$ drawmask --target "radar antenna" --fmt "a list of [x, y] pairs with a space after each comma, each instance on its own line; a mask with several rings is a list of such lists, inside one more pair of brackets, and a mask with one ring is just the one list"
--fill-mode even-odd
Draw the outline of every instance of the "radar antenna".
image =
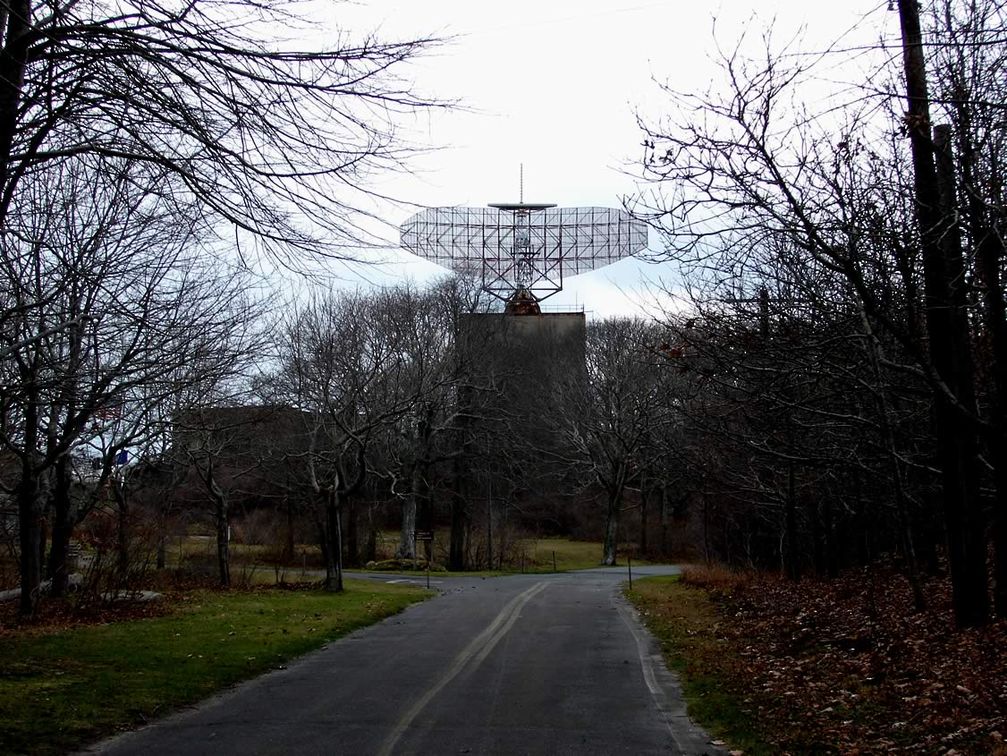
[[479, 275], [484, 290], [507, 303], [520, 301], [528, 306], [523, 311], [540, 311], [536, 304], [562, 290], [564, 278], [600, 268], [641, 251], [647, 247], [647, 230], [645, 224], [629, 215], [626, 211], [600, 207], [559, 207], [551, 203], [525, 203], [523, 192], [523, 163], [520, 169], [519, 203], [493, 203], [486, 207], [443, 207], [426, 209], [408, 218], [400, 228], [402, 246], [412, 253], [460, 273]]

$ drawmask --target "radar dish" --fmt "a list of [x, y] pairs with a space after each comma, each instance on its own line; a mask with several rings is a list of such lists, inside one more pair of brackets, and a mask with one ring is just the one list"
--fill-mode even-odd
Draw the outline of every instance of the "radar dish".
[[461, 273], [481, 275], [483, 289], [507, 302], [518, 292], [528, 292], [538, 302], [562, 290], [564, 276], [571, 276], [597, 269], [643, 250], [647, 245], [647, 227], [623, 210], [598, 207], [560, 208], [550, 204], [529, 204], [521, 203], [495, 204], [485, 208], [459, 207], [431, 208], [412, 215], [400, 228], [402, 246], [414, 254]]

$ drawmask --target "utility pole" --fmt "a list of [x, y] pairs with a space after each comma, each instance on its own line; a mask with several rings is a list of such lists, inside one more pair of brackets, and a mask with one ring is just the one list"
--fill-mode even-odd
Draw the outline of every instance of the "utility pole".
[[[758, 297], [732, 297], [721, 300], [731, 304], [739, 304], [758, 303], [759, 307], [759, 325], [760, 335], [764, 338], [768, 338], [770, 334], [770, 294], [767, 287], [764, 285], [760, 287]], [[787, 304], [799, 302], [803, 300], [787, 300]]]
[[763, 338], [768, 338], [770, 330], [769, 297], [769, 290], [764, 286], [760, 289], [759, 296], [760, 322], [760, 331]]
[[[946, 193], [943, 209], [932, 134], [929, 99], [918, 2], [914, 0], [899, 0], [898, 5], [903, 45], [903, 57], [908, 106], [905, 121], [911, 145], [917, 213], [925, 284], [926, 316], [930, 359], [937, 375], [934, 396], [937, 449], [942, 478], [944, 514], [947, 531], [955, 620], [960, 627], [984, 624], [988, 614], [986, 554], [978, 487], [978, 430], [971, 415], [975, 415], [974, 380], [965, 297], [961, 248], [950, 238], [959, 232], [954, 211], [954, 192]], [[953, 185], [953, 168], [949, 155], [943, 156], [945, 175], [950, 170]]]

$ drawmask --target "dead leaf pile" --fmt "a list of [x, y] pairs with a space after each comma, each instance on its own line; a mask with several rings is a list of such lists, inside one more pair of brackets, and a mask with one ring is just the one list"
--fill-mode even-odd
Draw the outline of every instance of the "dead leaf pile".
[[769, 740], [783, 751], [833, 748], [846, 753], [906, 752], [1007, 754], [1007, 621], [1000, 620], [980, 629], [958, 631], [953, 624], [948, 580], [933, 578], [925, 584], [928, 609], [914, 613], [908, 581], [893, 568], [874, 567], [845, 574], [832, 581], [806, 579], [796, 584], [772, 575], [746, 575], [727, 580], [722, 571], [688, 570], [683, 581], [708, 591], [723, 618], [716, 629], [717, 635], [735, 651], [736, 664], [731, 667], [729, 683], [766, 730]]
[[169, 613], [177, 602], [177, 597], [166, 597], [162, 600], [151, 602], [97, 602], [82, 607], [70, 599], [59, 599], [47, 598], [39, 601], [35, 613], [29, 617], [21, 617], [18, 613], [18, 605], [16, 601], [0, 602], [0, 639], [5, 636], [49, 634], [81, 626], [104, 624], [161, 616]]

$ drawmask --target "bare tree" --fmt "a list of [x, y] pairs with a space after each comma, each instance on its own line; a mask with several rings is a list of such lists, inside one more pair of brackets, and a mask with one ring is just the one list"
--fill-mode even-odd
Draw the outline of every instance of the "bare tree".
[[[18, 458], [18, 473], [3, 484], [19, 500], [22, 553], [22, 611], [30, 612], [41, 575], [41, 561], [37, 557], [41, 518], [46, 505], [51, 509], [54, 536], [49, 568], [59, 588], [65, 577], [65, 555], [72, 529], [87, 510], [70, 499], [74, 453], [93, 445], [101, 421], [111, 413], [121, 413], [122, 436], [106, 449], [100, 477], [107, 481], [116, 451], [137, 438], [153, 412], [184, 386], [223, 370], [217, 358], [231, 337], [252, 327], [246, 320], [251, 311], [237, 308], [246, 292], [246, 278], [217, 265], [213, 271], [200, 256], [194, 227], [177, 216], [181, 204], [161, 201], [150, 189], [164, 189], [171, 175], [123, 160], [75, 159], [51, 164], [44, 184], [33, 184], [33, 201], [9, 213], [0, 264], [8, 305], [0, 321], [5, 352], [2, 403], [2, 444]], [[166, 376], [179, 376], [187, 373], [189, 383], [178, 383]], [[207, 369], [197, 375], [194, 363]]]
[[454, 342], [459, 304], [456, 300], [461, 293], [450, 280], [422, 291], [406, 286], [389, 290], [375, 298], [374, 307], [378, 313], [378, 326], [400, 358], [389, 386], [394, 405], [403, 409], [395, 423], [387, 426], [382, 434], [380, 473], [389, 479], [392, 493], [403, 502], [398, 553], [399, 558], [415, 559], [417, 555], [415, 536], [416, 529], [433, 531], [433, 496], [437, 478], [446, 463], [466, 453], [458, 438], [459, 423], [465, 410], [459, 401], [462, 368]]
[[159, 0], [56, 2], [22, 0], [4, 5], [0, 23], [0, 229], [42, 169], [52, 161], [85, 154], [119, 158], [150, 165], [180, 180], [192, 210], [214, 223], [221, 220], [258, 243], [282, 265], [303, 270], [319, 257], [351, 257], [345, 250], [368, 240], [369, 180], [379, 171], [399, 169], [413, 150], [398, 137], [397, 121], [435, 103], [413, 94], [410, 83], [400, 78], [404, 64], [436, 41], [429, 38], [385, 42], [367, 34], [354, 41], [347, 32], [333, 29], [326, 48], [306, 49], [300, 46], [308, 31], [317, 32], [317, 20], [300, 14], [309, 3], [203, 0], [181, 3]]
[[602, 565], [616, 564], [620, 516], [627, 487], [639, 483], [641, 475], [659, 452], [652, 439], [674, 420], [675, 398], [668, 380], [673, 376], [657, 348], [662, 341], [659, 327], [640, 319], [609, 319], [588, 325], [586, 351], [586, 377], [568, 376], [558, 384], [562, 397], [553, 416], [559, 438], [551, 453], [580, 470], [583, 483], [598, 485], [605, 495], [605, 522]]
[[[21, 504], [22, 611], [29, 611], [40, 574], [40, 559], [35, 557], [44, 500], [53, 502], [56, 544], [50, 563], [57, 577], [65, 572], [58, 566], [72, 526], [67, 497], [72, 475], [69, 450], [94, 412], [149, 377], [159, 349], [191, 349], [198, 337], [184, 330], [197, 315], [207, 335], [238, 327], [227, 302], [244, 283], [220, 278], [212, 285], [196, 257], [170, 259], [200, 239], [203, 254], [227, 263], [229, 249], [211, 235], [230, 224], [239, 242], [247, 236], [274, 261], [293, 269], [309, 269], [320, 256], [354, 256], [342, 251], [369, 241], [369, 180], [378, 170], [399, 169], [412, 150], [397, 137], [396, 122], [432, 102], [415, 97], [397, 72], [434, 39], [382, 42], [368, 35], [355, 42], [338, 33], [331, 49], [301, 49], [276, 33], [286, 28], [295, 38], [308, 24], [293, 3], [140, 0], [123, 4], [91, 0], [69, 3], [24, 1], [0, 8], [0, 212], [4, 273], [4, 368], [15, 380], [5, 382], [3, 397], [8, 442], [17, 451], [21, 473], [13, 487]], [[92, 189], [108, 189], [110, 200], [84, 195], [84, 181], [78, 178], [72, 190], [59, 187], [63, 178], [80, 170], [92, 177]], [[144, 236], [153, 249], [175, 250], [156, 260], [137, 244]], [[133, 327], [162, 317], [165, 330]]]
[[[939, 151], [937, 169], [942, 163], [948, 203], [957, 207], [966, 259], [973, 266], [975, 291], [965, 295], [978, 301], [977, 314], [981, 324], [976, 335], [977, 388], [981, 411], [992, 420], [983, 430], [984, 452], [992, 465], [998, 501], [993, 509], [994, 583], [995, 610], [999, 616], [1007, 616], [1007, 423], [995, 421], [1007, 414], [1007, 324], [1003, 280], [1005, 260], [1004, 230], [1003, 163], [1007, 144], [1002, 105], [1005, 94], [1002, 73], [1007, 62], [1007, 47], [1001, 38], [1007, 16], [1002, 5], [943, 0], [929, 4], [923, 22], [947, 43], [932, 46], [929, 61], [936, 107], [951, 122], [950, 142], [945, 142]], [[957, 180], [956, 187], [947, 186]]]
[[277, 345], [279, 369], [271, 378], [271, 395], [304, 413], [308, 445], [294, 460], [302, 474], [301, 484], [309, 490], [317, 505], [315, 509], [326, 566], [326, 589], [342, 591], [343, 546], [342, 518], [351, 496], [361, 488], [367, 476], [367, 454], [379, 430], [405, 413], [412, 398], [398, 395], [399, 375], [403, 369], [403, 355], [380, 323], [382, 313], [374, 308], [375, 299], [356, 293], [317, 293], [308, 303], [296, 309], [282, 328], [282, 342]]
[[253, 490], [270, 486], [269, 476], [276, 474], [278, 466], [288, 463], [284, 456], [275, 452], [303, 449], [303, 415], [286, 407], [252, 404], [246, 391], [223, 396], [217, 391], [210, 402], [206, 396], [201, 405], [189, 405], [173, 417], [173, 451], [176, 463], [189, 470], [199, 492], [198, 499], [207, 505], [214, 526], [219, 584], [226, 589], [231, 585], [230, 554], [232, 508]]
[[[1003, 418], [976, 404], [969, 308], [975, 299], [965, 272], [971, 249], [963, 247], [955, 206], [961, 196], [971, 197], [975, 250], [983, 238], [989, 251], [979, 280], [992, 281], [1000, 257], [991, 223], [997, 203], [975, 199], [990, 194], [977, 188], [975, 144], [991, 144], [981, 159], [997, 162], [999, 137], [992, 139], [987, 119], [979, 131], [966, 125], [967, 114], [983, 114], [983, 101], [998, 101], [991, 89], [978, 87], [977, 70], [991, 83], [1002, 54], [991, 22], [1001, 11], [977, 12], [974, 5], [949, 1], [929, 5], [935, 12], [924, 17], [937, 44], [927, 49], [922, 43], [915, 2], [899, 3], [903, 23], [909, 114], [903, 121], [899, 87], [884, 88], [904, 74], [891, 66], [875, 73], [878, 97], [865, 96], [818, 117], [800, 103], [800, 83], [823, 57], [770, 51], [759, 61], [746, 60], [738, 51], [724, 56], [725, 89], [704, 97], [668, 91], [684, 108], [673, 122], [645, 125], [648, 173], [669, 193], [650, 208], [673, 253], [694, 274], [711, 283], [743, 280], [755, 271], [781, 282], [800, 267], [817, 275], [820, 284], [802, 298], [854, 315], [841, 326], [865, 361], [838, 360], [830, 369], [861, 382], [845, 402], [828, 406], [820, 388], [796, 404], [777, 393], [790, 413], [812, 408], [821, 417], [863, 417], [867, 407], [886, 457], [896, 510], [906, 504], [904, 444], [891, 420], [898, 416], [899, 395], [912, 395], [921, 379], [928, 384], [937, 426], [922, 445], [936, 450], [936, 465], [919, 464], [919, 469], [939, 468], [957, 621], [963, 625], [981, 623], [986, 615], [986, 577], [981, 492], [980, 431], [995, 439], [1002, 438]], [[970, 155], [973, 181], [958, 182], [947, 131], [931, 128], [925, 61], [951, 57], [938, 67], [948, 74], [941, 109], [957, 115], [959, 148]], [[996, 334], [1002, 322], [1002, 292], [987, 283], [985, 333]], [[985, 54], [973, 57], [969, 51], [978, 43]], [[988, 396], [998, 397], [993, 380]], [[962, 86], [964, 71], [972, 88]]]

